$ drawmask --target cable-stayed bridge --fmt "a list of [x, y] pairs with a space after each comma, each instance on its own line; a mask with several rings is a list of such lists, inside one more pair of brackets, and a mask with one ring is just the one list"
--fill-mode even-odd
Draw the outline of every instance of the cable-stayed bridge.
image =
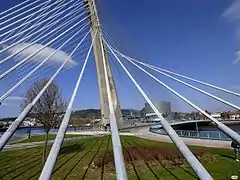
[[20, 114], [14, 122], [3, 135], [0, 140], [0, 149], [2, 150], [22, 122], [53, 81], [66, 70], [72, 71], [64, 67], [72, 66], [76, 64], [73, 59], [79, 59], [78, 64], [83, 63], [79, 73], [78, 78], [71, 92], [71, 98], [69, 102], [57, 135], [40, 176], [40, 179], [50, 179], [54, 167], [67, 129], [76, 96], [89, 60], [94, 55], [97, 72], [101, 109], [102, 121], [110, 124], [116, 173], [117, 179], [127, 179], [127, 174], [124, 161], [119, 133], [119, 129], [123, 128], [121, 109], [118, 98], [111, 67], [109, 62], [109, 58], [113, 59], [126, 74], [139, 93], [151, 107], [160, 120], [161, 125], [186, 160], [199, 178], [204, 180], [213, 179], [209, 173], [194, 155], [155, 106], [148, 94], [142, 87], [125, 64], [131, 64], [151, 79], [188, 104], [212, 121], [216, 127], [232, 139], [236, 141], [240, 144], [240, 135], [210, 115], [195, 103], [191, 101], [157, 77], [151, 72], [156, 72], [177, 82], [227, 105], [235, 109], [240, 110], [239, 106], [195, 86], [185, 81], [188, 80], [223, 92], [239, 98], [240, 94], [221, 87], [180, 74], [140, 61], [125, 54], [116, 48], [111, 38], [103, 27], [99, 18], [96, 4], [94, 0], [55, 0], [57, 1], [48, 0], [44, 1], [40, 0], [26, 0], [21, 3], [11, 8], [0, 13], [0, 63], [1, 67], [0, 72], [0, 81], [5, 82], [13, 76], [18, 78], [15, 84], [3, 87], [5, 91], [0, 97], [0, 103], [3, 104], [6, 99], [21, 87], [28, 83], [34, 82], [37, 78], [49, 75], [49, 71], [53, 73], [45, 86], [35, 98]]

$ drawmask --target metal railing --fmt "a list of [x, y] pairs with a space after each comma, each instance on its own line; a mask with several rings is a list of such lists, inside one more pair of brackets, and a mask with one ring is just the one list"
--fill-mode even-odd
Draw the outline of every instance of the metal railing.
[[[231, 141], [232, 139], [230, 138], [222, 132], [218, 131], [198, 131], [180, 130], [175, 130], [177, 134], [181, 137], [190, 138], [203, 139], [216, 140], [227, 141]], [[158, 129], [150, 127], [149, 130], [151, 132], [163, 135], [167, 135], [167, 134], [164, 129]], [[237, 133], [240, 134], [240, 132]]]

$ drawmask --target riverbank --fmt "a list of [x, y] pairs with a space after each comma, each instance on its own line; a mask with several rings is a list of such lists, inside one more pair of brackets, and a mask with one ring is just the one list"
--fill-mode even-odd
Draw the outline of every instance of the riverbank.
[[[45, 142], [44, 140], [44, 136], [41, 136], [35, 137], [33, 135], [32, 139], [25, 139], [12, 144], [8, 144], [4, 147], [3, 151], [7, 151], [18, 150], [31, 148], [35, 147], [44, 146]], [[69, 136], [65, 136], [64, 141], [64, 142], [68, 142], [81, 140], [91, 138], [91, 136], [72, 135], [71, 135]], [[53, 144], [55, 138], [53, 134], [48, 141], [48, 146]], [[94, 137], [93, 135], [92, 137]]]

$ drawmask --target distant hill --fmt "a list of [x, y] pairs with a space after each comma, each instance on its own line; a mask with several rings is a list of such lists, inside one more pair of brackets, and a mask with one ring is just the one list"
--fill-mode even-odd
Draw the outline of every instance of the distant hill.
[[12, 121], [16, 120], [17, 117], [9, 117], [5, 118], [1, 118], [0, 121]]
[[[73, 112], [72, 114], [72, 118], [77, 118], [78, 120], [83, 119], [100, 119], [101, 117], [101, 110], [99, 109], [86, 109], [82, 110], [78, 110]], [[134, 115], [139, 116], [140, 114], [140, 110], [132, 109], [122, 109], [122, 113], [124, 117], [125, 114], [125, 116], [133, 114]], [[18, 117], [7, 117], [9, 118], [4, 118], [0, 119], [0, 121], [13, 121]]]
[[77, 116], [83, 118], [91, 118], [95, 117], [93, 118], [97, 119], [101, 118], [101, 113], [100, 109], [85, 109], [83, 110], [78, 110], [73, 112], [72, 116]]
[[[80, 110], [74, 111], [72, 115], [76, 117], [77, 116], [83, 118], [92, 118], [94, 117], [96, 119], [100, 119], [101, 117], [101, 110], [99, 109], [86, 109], [84, 110]], [[122, 114], [125, 115], [130, 115], [131, 113], [135, 115], [139, 114], [140, 112], [140, 110], [130, 109], [122, 109]]]

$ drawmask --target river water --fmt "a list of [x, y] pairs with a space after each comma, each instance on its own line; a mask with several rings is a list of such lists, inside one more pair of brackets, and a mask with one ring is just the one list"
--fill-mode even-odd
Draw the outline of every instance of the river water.
[[[213, 126], [202, 126], [198, 127], [198, 130], [203, 131], [219, 131], [219, 129], [215, 126], [211, 125]], [[240, 124], [227, 124], [225, 125], [237, 132], [240, 132]]]
[[[27, 137], [29, 133], [29, 128], [21, 128], [23, 129], [18, 129], [12, 137], [11, 136], [10, 142], [13, 141], [15, 141], [23, 139]], [[31, 130], [31, 135], [43, 135], [45, 133], [43, 129], [41, 128], [34, 128], [32, 129]], [[50, 131], [50, 133], [54, 133], [57, 132], [57, 129], [54, 129]], [[0, 132], [0, 137], [1, 137], [4, 132]]]

